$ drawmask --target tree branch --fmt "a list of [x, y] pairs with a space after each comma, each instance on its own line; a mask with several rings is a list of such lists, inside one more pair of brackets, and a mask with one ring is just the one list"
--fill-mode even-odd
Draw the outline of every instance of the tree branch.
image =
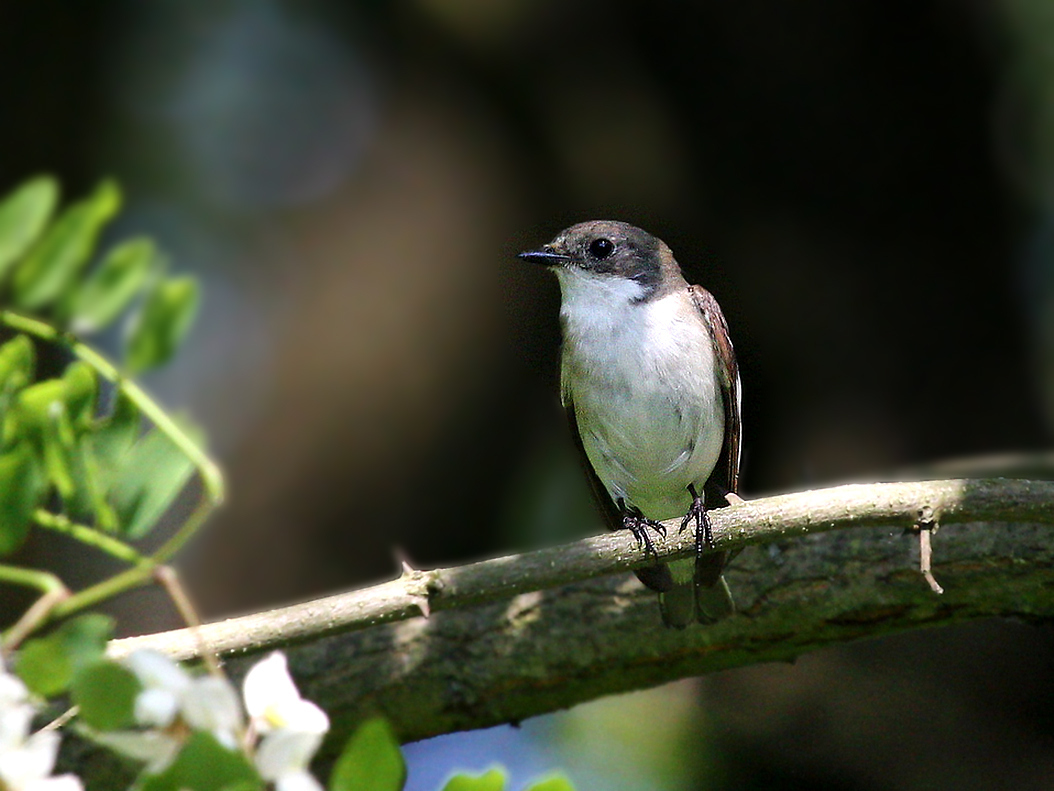
[[[555, 548], [434, 571], [405, 573], [400, 579], [350, 593], [204, 626], [203, 638], [228, 658], [237, 676], [247, 664], [235, 655], [306, 642], [290, 651], [290, 660], [306, 695], [324, 706], [334, 722], [330, 748], [340, 745], [361, 718], [380, 711], [390, 718], [403, 741], [526, 718], [602, 696], [743, 664], [787, 659], [825, 645], [907, 629], [991, 616], [1043, 619], [1054, 616], [1054, 483], [995, 479], [852, 485], [759, 499], [712, 513], [715, 545], [729, 549], [756, 543], [737, 557], [726, 574], [740, 613], [714, 626], [672, 631], [661, 626], [655, 596], [629, 575], [612, 575], [655, 560], [642, 554], [629, 534], [613, 533]], [[190, 659], [196, 643], [185, 630], [113, 642], [115, 654], [147, 646]], [[933, 567], [947, 593], [934, 595], [919, 572], [919, 540], [909, 528], [920, 523], [927, 526], [958, 524], [933, 538]], [[692, 550], [690, 530], [679, 535], [673, 522], [669, 540], [655, 542], [660, 557], [688, 556]], [[419, 617], [422, 607], [432, 610], [429, 619]]]

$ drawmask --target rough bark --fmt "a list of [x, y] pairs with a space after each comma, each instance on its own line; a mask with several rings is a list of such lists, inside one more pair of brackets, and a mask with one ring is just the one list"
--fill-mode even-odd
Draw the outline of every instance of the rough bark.
[[[823, 645], [994, 615], [1041, 621], [1054, 613], [1054, 483], [997, 479], [856, 485], [760, 499], [713, 513], [715, 543], [720, 549], [746, 546], [726, 574], [740, 613], [714, 626], [668, 631], [659, 620], [655, 596], [624, 571], [647, 561], [628, 535], [616, 533], [541, 551], [449, 569], [407, 574], [400, 580], [310, 603], [205, 626], [203, 634], [229, 661], [236, 677], [249, 663], [237, 655], [285, 645], [304, 694], [324, 706], [334, 721], [331, 745], [340, 745], [358, 720], [380, 711], [390, 718], [403, 741], [523, 719], [599, 697], [738, 665], [788, 659]], [[149, 645], [186, 657], [195, 654], [194, 640], [184, 631], [118, 641], [115, 653]], [[944, 526], [933, 538], [933, 570], [946, 593], [935, 595], [918, 572], [919, 541], [911, 526], [917, 524]], [[690, 530], [679, 536], [674, 528], [668, 541], [656, 543], [660, 557], [683, 556], [691, 551]]]

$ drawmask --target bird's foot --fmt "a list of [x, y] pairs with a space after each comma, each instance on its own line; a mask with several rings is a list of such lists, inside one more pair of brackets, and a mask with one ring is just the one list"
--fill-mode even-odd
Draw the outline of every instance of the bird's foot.
[[697, 547], [697, 553], [704, 547], [712, 547], [713, 543], [712, 529], [705, 505], [704, 498], [697, 493], [693, 485], [689, 485], [688, 489], [694, 500], [682, 520], [680, 528], [681, 533], [693, 519], [696, 525]]
[[650, 553], [657, 556], [652, 540], [648, 532], [649, 528], [666, 538], [666, 528], [660, 522], [646, 518], [640, 510], [634, 506], [626, 506], [623, 499], [619, 498], [618, 504], [622, 515], [623, 528], [631, 531], [637, 542], [639, 548], [643, 548], [646, 555]]

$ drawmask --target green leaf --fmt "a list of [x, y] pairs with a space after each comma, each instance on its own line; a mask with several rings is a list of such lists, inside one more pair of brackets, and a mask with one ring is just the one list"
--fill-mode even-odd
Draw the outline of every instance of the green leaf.
[[120, 208], [121, 197], [118, 188], [113, 181], [103, 181], [93, 194], [68, 208], [52, 225], [16, 268], [13, 283], [14, 300], [19, 307], [33, 310], [44, 307], [62, 296], [73, 283], [93, 251], [99, 232]]
[[50, 379], [33, 385], [23, 390], [19, 395], [16, 407], [27, 434], [33, 437], [36, 441], [41, 442], [49, 417], [49, 411], [54, 403], [62, 404], [64, 400], [65, 386], [61, 379]]
[[81, 437], [75, 459], [75, 477], [77, 481], [77, 494], [74, 501], [65, 503], [79, 519], [93, 518], [95, 526], [108, 532], [118, 530], [121, 522], [110, 496], [111, 490], [124, 470], [128, 455], [139, 435], [141, 418], [138, 408], [126, 394], [118, 390], [111, 414], [105, 419], [96, 421], [92, 432]]
[[76, 441], [73, 429], [65, 403], [61, 401], [53, 401], [49, 407], [44, 425], [43, 438], [43, 459], [48, 478], [55, 486], [60, 496], [65, 500], [74, 497], [76, 485], [74, 478], [74, 468], [75, 462], [73, 457]]
[[52, 177], [40, 176], [25, 183], [8, 195], [0, 205], [0, 277], [4, 274], [12, 263], [24, 254], [43, 231], [54, 210], [58, 196], [58, 185]]
[[72, 677], [73, 669], [71, 657], [65, 652], [50, 638], [41, 638], [28, 641], [19, 652], [15, 664], [15, 670], [17, 674], [31, 691], [43, 697], [51, 697], [64, 691], [68, 686]]
[[138, 441], [125, 457], [110, 496], [121, 526], [121, 532], [130, 539], [136, 539], [150, 531], [187, 483], [193, 471], [193, 464], [166, 435], [155, 428]]
[[129, 337], [126, 355], [126, 367], [134, 374], [156, 367], [168, 361], [178, 349], [190, 328], [198, 310], [200, 299], [199, 286], [195, 278], [187, 276], [164, 280], [150, 293], [135, 320]]
[[575, 791], [573, 784], [564, 776], [558, 775], [538, 782], [528, 787], [525, 791]]
[[76, 333], [88, 334], [108, 326], [128, 305], [145, 284], [156, 255], [154, 244], [145, 238], [127, 241], [112, 249], [100, 265], [89, 276], [73, 297], [70, 309], [72, 330]]
[[172, 764], [158, 775], [145, 774], [140, 777], [139, 790], [146, 791], [221, 791], [235, 786], [240, 791], [261, 789], [263, 784], [256, 771], [243, 754], [224, 747], [210, 733], [199, 731], [192, 734]]
[[35, 351], [32, 343], [26, 335], [19, 335], [0, 346], [0, 391], [7, 394], [17, 391], [29, 384], [32, 379], [35, 366]]
[[15, 664], [15, 671], [31, 691], [45, 697], [51, 697], [64, 691], [69, 685], [75, 672], [97, 661], [102, 657], [106, 643], [112, 633], [113, 620], [100, 614], [86, 614], [66, 622], [47, 636], [27, 641], [19, 652]]
[[132, 727], [135, 723], [134, 713], [136, 698], [142, 687], [134, 673], [119, 664], [106, 660], [98, 660], [81, 668], [74, 673], [70, 687], [71, 702], [79, 707], [79, 714], [88, 725], [100, 731], [115, 730]]
[[63, 376], [63, 397], [73, 426], [78, 433], [82, 433], [93, 426], [98, 386], [96, 373], [87, 363], [77, 361], [68, 366]]
[[119, 390], [116, 395], [113, 409], [109, 417], [97, 424], [93, 436], [95, 453], [105, 472], [116, 471], [139, 436], [140, 431], [141, 417], [138, 407], [124, 392]]
[[329, 781], [329, 791], [400, 791], [404, 786], [406, 778], [406, 767], [399, 745], [387, 720], [380, 718], [373, 718], [362, 723], [350, 738], [335, 765]]
[[4, 432], [13, 435], [19, 432], [31, 440], [40, 449], [48, 479], [53, 483], [64, 500], [72, 499], [76, 494], [77, 437], [92, 427], [97, 385], [95, 374], [85, 363], [77, 362], [70, 366], [63, 378], [38, 383], [21, 391], [10, 423]]
[[91, 520], [96, 528], [109, 532], [117, 530], [119, 521], [115, 511], [106, 496], [108, 489], [107, 483], [113, 476], [108, 476], [99, 461], [94, 450], [94, 435], [86, 434], [79, 438], [72, 454], [72, 469], [75, 482], [75, 489], [73, 497], [63, 501], [70, 515], [81, 521]]
[[22, 441], [0, 456], [0, 556], [10, 554], [20, 547], [28, 534], [32, 514], [40, 504], [47, 490], [47, 483], [33, 445], [26, 441]]
[[97, 613], [87, 613], [64, 622], [52, 633], [55, 639], [59, 640], [64, 650], [71, 658], [75, 670], [101, 659], [114, 628], [114, 621], [111, 617]]
[[444, 787], [442, 791], [503, 791], [506, 779], [504, 773], [499, 769], [494, 768], [482, 775], [474, 776], [463, 774], [457, 775], [451, 778]]

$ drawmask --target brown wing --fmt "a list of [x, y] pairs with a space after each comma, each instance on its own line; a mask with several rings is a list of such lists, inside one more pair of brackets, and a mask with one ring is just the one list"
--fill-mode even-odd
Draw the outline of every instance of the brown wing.
[[740, 380], [737, 362], [724, 316], [716, 300], [710, 293], [700, 286], [689, 286], [693, 301], [711, 330], [721, 381], [725, 415], [724, 440], [721, 455], [708, 482], [729, 492], [738, 493], [741, 450], [741, 403]]

